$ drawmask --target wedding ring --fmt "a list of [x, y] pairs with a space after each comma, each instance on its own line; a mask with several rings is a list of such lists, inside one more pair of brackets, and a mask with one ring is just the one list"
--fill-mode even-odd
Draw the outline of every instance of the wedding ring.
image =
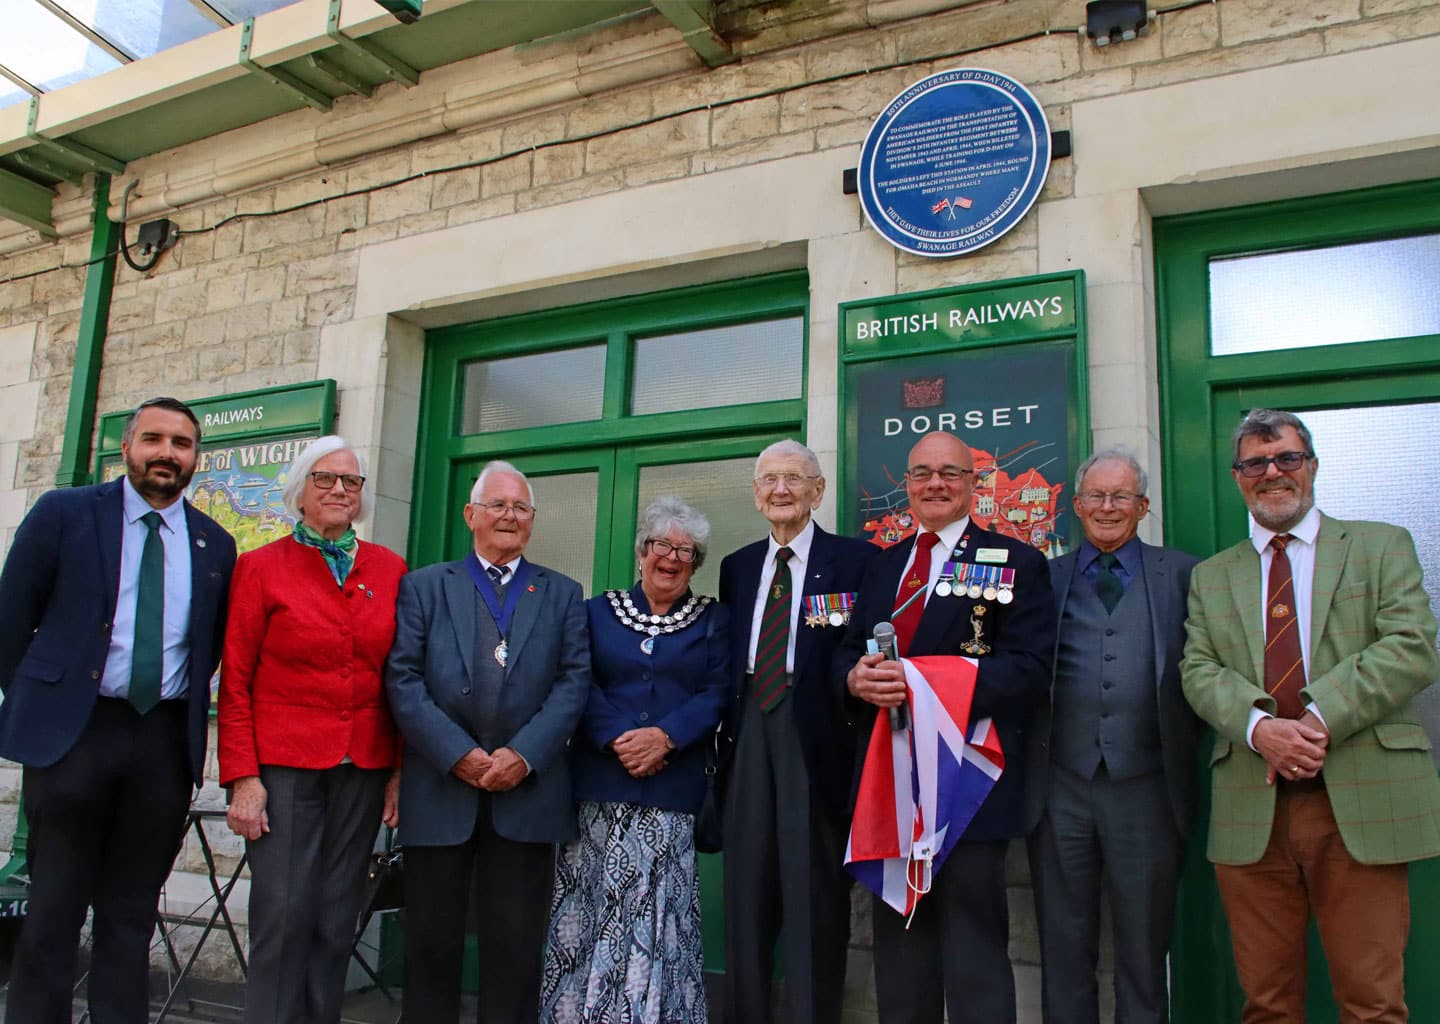
[[1293, 775], [1298, 773], [1298, 766], [1292, 766], [1290, 769], [1290, 773]]

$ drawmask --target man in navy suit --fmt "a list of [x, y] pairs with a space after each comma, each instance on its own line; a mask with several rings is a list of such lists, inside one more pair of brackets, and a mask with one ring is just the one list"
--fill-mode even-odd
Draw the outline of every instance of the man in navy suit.
[[181, 498], [197, 464], [201, 429], [193, 411], [173, 398], [157, 398], [140, 405], [124, 427], [122, 450], [126, 476], [109, 484], [51, 491], [40, 498], [17, 530], [0, 582], [0, 687], [0, 755], [23, 764], [23, 797], [29, 823], [29, 910], [17, 947], [5, 1016], [11, 1024], [69, 1024], [80, 930], [89, 905], [94, 909], [88, 1002], [95, 1024], [138, 1024], [148, 1019], [149, 943], [154, 930], [158, 898], [183, 836], [192, 789], [202, 783], [211, 677], [219, 659], [235, 544], [227, 533]]
[[[757, 459], [753, 484], [756, 506], [770, 524], [770, 535], [725, 557], [720, 568], [720, 599], [731, 611], [737, 682], [726, 727], [737, 743], [729, 770], [724, 813], [725, 858], [726, 1017], [736, 1024], [764, 1024], [769, 1021], [772, 954], [783, 923], [788, 1019], [796, 1024], [839, 1024], [849, 931], [849, 878], [843, 867], [854, 746], [853, 729], [830, 679], [831, 661], [867, 560], [878, 550], [864, 541], [832, 536], [811, 520], [824, 495], [825, 482], [813, 451], [788, 438], [769, 446]], [[779, 602], [773, 646], [762, 633], [767, 603]], [[771, 602], [782, 556], [785, 587]], [[765, 661], [774, 662], [773, 686], [766, 686]]]
[[[903, 665], [865, 650], [876, 623], [894, 619], [900, 657], [947, 655], [973, 658], [978, 665], [971, 719], [991, 718], [1005, 756], [1004, 771], [908, 921], [876, 897], [874, 904], [874, 955], [880, 1024], [939, 1024], [947, 1011], [950, 1024], [1014, 1024], [1016, 1009], [1013, 975], [1008, 955], [1009, 926], [1004, 867], [1009, 839], [1025, 834], [1025, 748], [1032, 717], [1047, 695], [1056, 627], [1045, 559], [1031, 546], [976, 526], [969, 517], [975, 484], [972, 451], [952, 433], [936, 432], [924, 436], [911, 450], [905, 480], [911, 511], [921, 526], [913, 541], [890, 547], [868, 565], [845, 639], [836, 656], [835, 671], [857, 706], [860, 735], [869, 736], [876, 715], [906, 702]], [[974, 589], [959, 584], [977, 580]]]
[[1092, 454], [1078, 469], [1073, 507], [1086, 535], [1078, 550], [1049, 564], [1058, 620], [1053, 694], [1037, 718], [1031, 738], [1029, 804], [1030, 858], [1042, 947], [1044, 1020], [1049, 1024], [1099, 1024], [1099, 995], [1096, 977], [1102, 881], [1114, 928], [1116, 1019], [1129, 1024], [1163, 1024], [1169, 1019], [1166, 957], [1173, 925], [1176, 889], [1194, 802], [1195, 748], [1202, 725], [1182, 693], [1179, 666], [1184, 644], [1190, 574], [1198, 559], [1177, 550], [1141, 543], [1136, 530], [1149, 509], [1146, 472], [1126, 449], [1111, 449]]
[[458, 1018], [465, 927], [473, 895], [480, 947], [479, 1021], [500, 1024], [536, 1019], [557, 844], [578, 831], [566, 751], [587, 699], [591, 681], [587, 622], [581, 588], [573, 579], [523, 559], [535, 516], [534, 493], [525, 477], [507, 462], [491, 462], [483, 468], [463, 512], [474, 537], [474, 551], [458, 561], [428, 566], [402, 578], [397, 609], [397, 630], [386, 672], [387, 696], [405, 743], [401, 790], [401, 840], [405, 846], [406, 960], [405, 1019], [420, 1024], [453, 1024]]

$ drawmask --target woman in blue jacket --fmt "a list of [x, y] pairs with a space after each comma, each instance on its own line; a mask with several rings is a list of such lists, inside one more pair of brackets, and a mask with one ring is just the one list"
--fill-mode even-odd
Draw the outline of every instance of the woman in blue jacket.
[[711, 526], [704, 515], [675, 496], [659, 497], [643, 512], [635, 539], [640, 581], [627, 591], [609, 591], [587, 601], [594, 683], [571, 757], [581, 836], [560, 848], [542, 994], [542, 1024], [607, 1024], [624, 1020], [644, 1024], [691, 1024], [708, 1016], [702, 969], [699, 892], [693, 836], [694, 818], [704, 797], [706, 756], [732, 684], [728, 612], [712, 600], [689, 592], [692, 572], [703, 563]]

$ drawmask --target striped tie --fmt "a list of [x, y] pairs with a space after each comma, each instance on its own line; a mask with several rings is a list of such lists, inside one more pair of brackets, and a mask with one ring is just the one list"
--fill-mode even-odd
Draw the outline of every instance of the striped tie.
[[896, 632], [896, 641], [898, 656], [907, 656], [923, 613], [928, 588], [933, 548], [939, 540], [937, 533], [923, 532], [917, 539], [913, 562], [902, 582], [898, 591], [891, 620]]
[[1265, 690], [1276, 699], [1279, 718], [1298, 719], [1304, 713], [1299, 695], [1305, 681], [1291, 564], [1286, 551], [1287, 544], [1295, 538], [1290, 534], [1276, 535], [1270, 542], [1273, 552], [1268, 578], [1266, 610], [1266, 642], [1264, 660]]
[[791, 618], [791, 576], [787, 563], [793, 552], [786, 546], [776, 552], [775, 572], [765, 602], [755, 654], [752, 692], [762, 710], [769, 712], [786, 697], [788, 684], [786, 668]]

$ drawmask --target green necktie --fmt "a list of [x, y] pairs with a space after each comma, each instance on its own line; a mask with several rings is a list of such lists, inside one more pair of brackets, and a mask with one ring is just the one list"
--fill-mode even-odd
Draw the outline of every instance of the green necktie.
[[1097, 560], [1100, 567], [1095, 583], [1097, 593], [1108, 612], [1113, 612], [1124, 594], [1125, 590], [1124, 584], [1114, 571], [1120, 562], [1114, 553], [1107, 552], [1100, 554]]
[[141, 517], [148, 530], [140, 560], [132, 653], [132, 667], [128, 695], [129, 701], [140, 714], [145, 714], [160, 701], [163, 670], [164, 593], [165, 589], [164, 543], [159, 531], [162, 519], [158, 512], [152, 511]]

